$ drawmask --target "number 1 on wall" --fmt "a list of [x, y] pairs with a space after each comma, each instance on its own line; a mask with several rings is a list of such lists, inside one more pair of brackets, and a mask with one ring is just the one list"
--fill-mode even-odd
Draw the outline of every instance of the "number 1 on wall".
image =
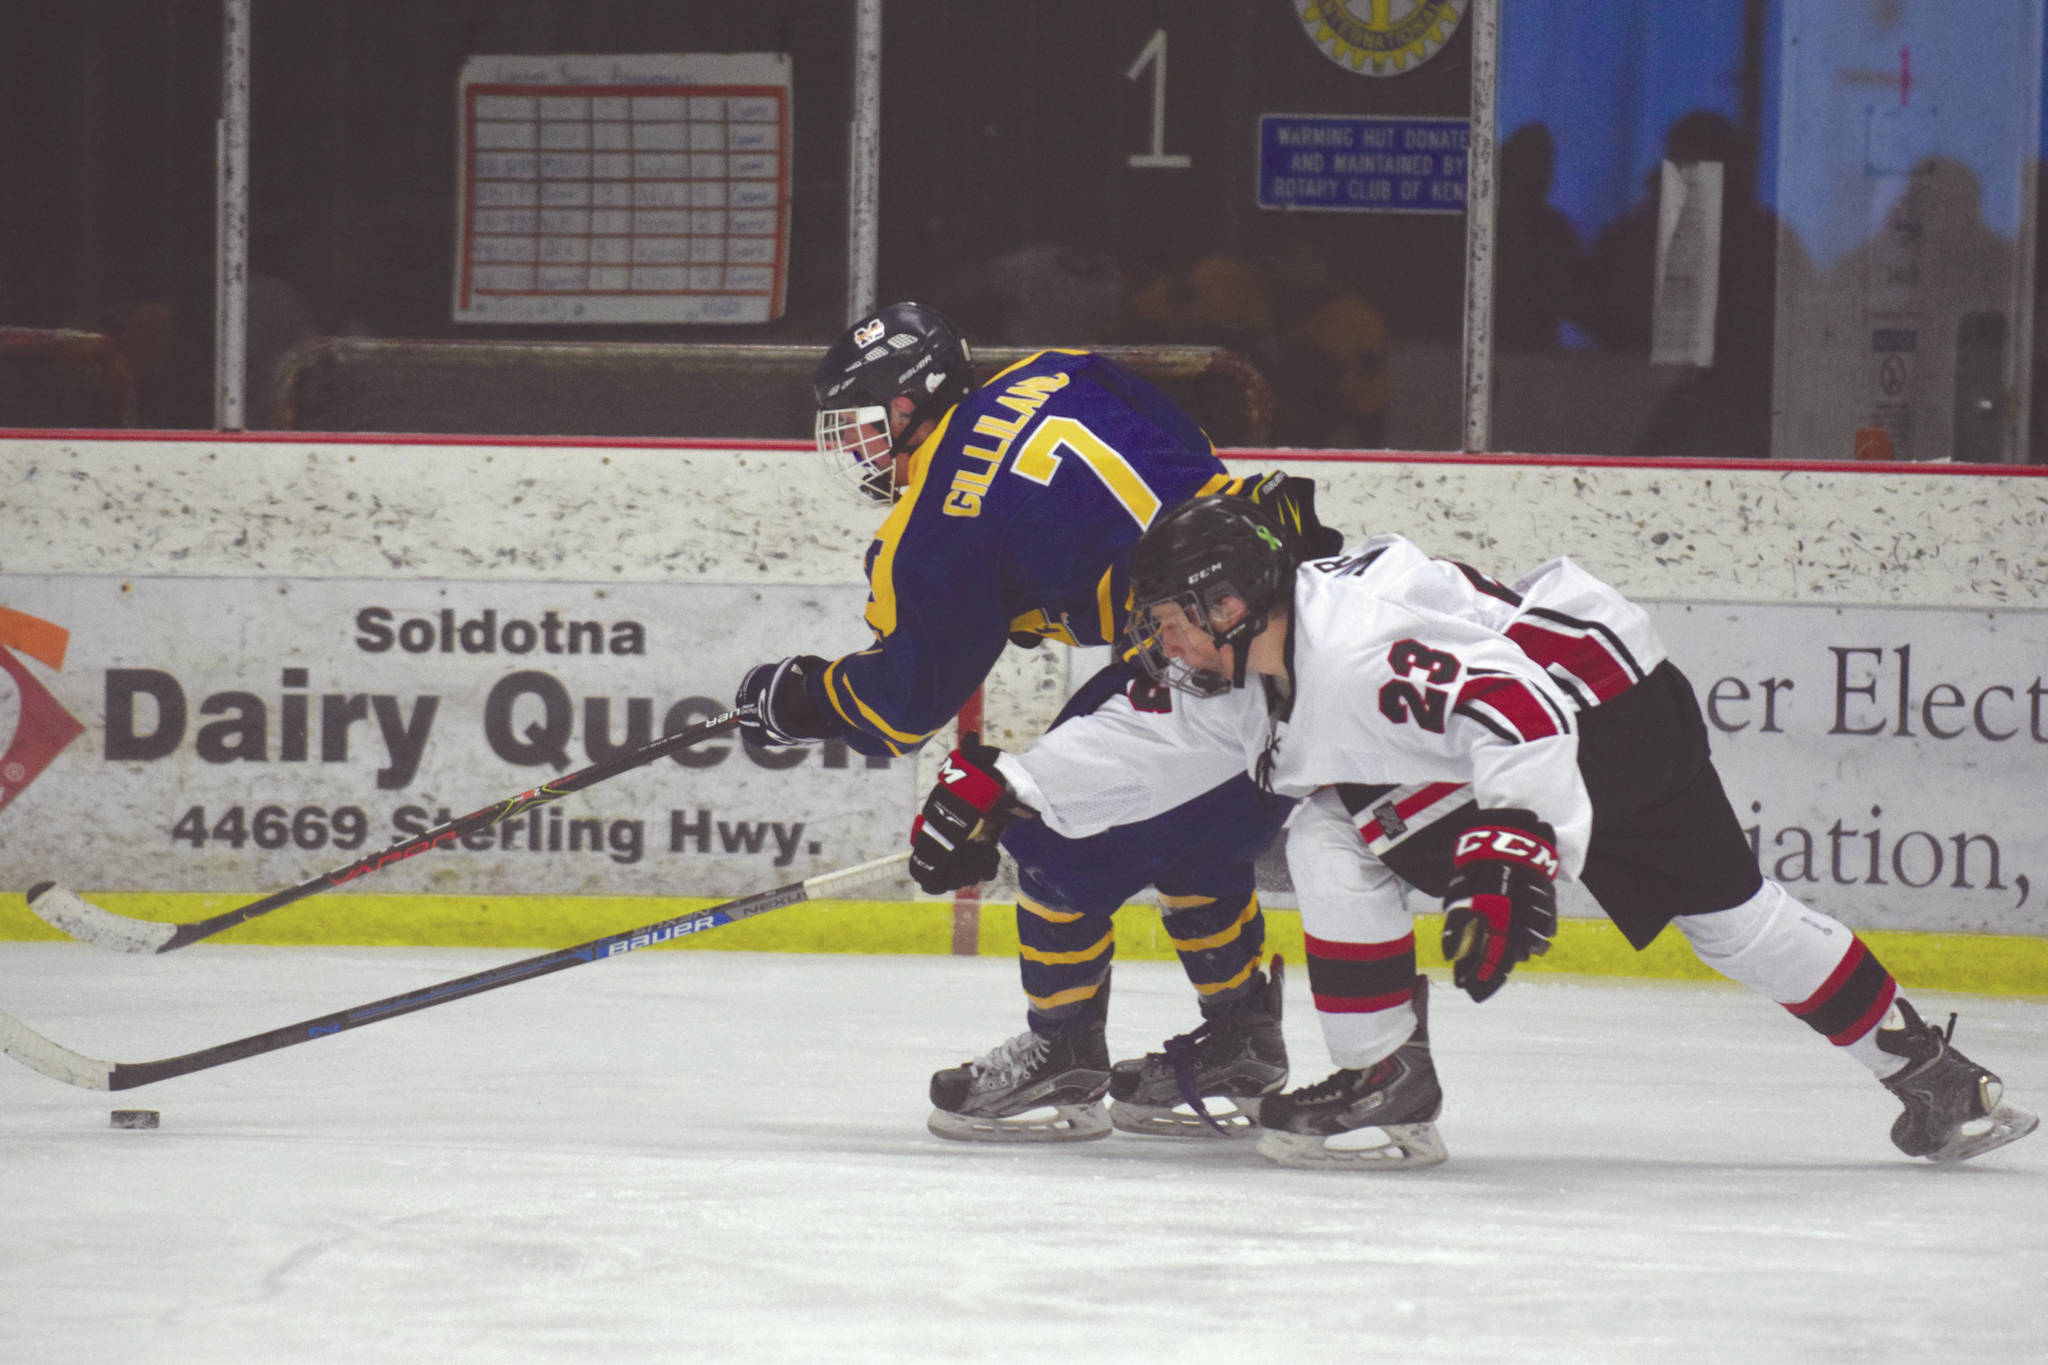
[[1127, 72], [1127, 80], [1135, 81], [1149, 64], [1153, 69], [1151, 136], [1150, 153], [1130, 155], [1128, 165], [1138, 168], [1188, 168], [1192, 159], [1184, 154], [1165, 154], [1164, 147], [1165, 93], [1167, 69], [1167, 36], [1164, 29], [1158, 29], [1142, 49]]

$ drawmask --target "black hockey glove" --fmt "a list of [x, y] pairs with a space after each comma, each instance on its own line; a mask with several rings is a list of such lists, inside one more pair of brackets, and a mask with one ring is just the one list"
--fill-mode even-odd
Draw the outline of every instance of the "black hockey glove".
[[828, 661], [816, 656], [800, 655], [750, 668], [736, 691], [735, 708], [753, 707], [753, 716], [739, 722], [744, 741], [763, 747], [786, 747], [836, 737], [844, 732], [835, 717], [819, 712], [805, 688], [805, 678], [823, 669]]
[[1345, 540], [1341, 533], [1320, 523], [1314, 507], [1315, 485], [1311, 479], [1275, 471], [1260, 478], [1241, 480], [1227, 491], [1244, 497], [1269, 515], [1292, 541], [1292, 548], [1302, 560], [1324, 558], [1340, 554]]
[[1444, 897], [1443, 953], [1453, 967], [1453, 982], [1475, 1001], [1484, 1001], [1498, 991], [1515, 965], [1548, 951], [1557, 927], [1554, 882], [1559, 868], [1553, 828], [1524, 809], [1479, 811], [1479, 823], [1459, 836], [1454, 853], [1454, 868]]
[[941, 894], [992, 879], [998, 870], [1001, 857], [995, 840], [1003, 825], [1018, 812], [1009, 787], [994, 766], [1000, 750], [979, 743], [970, 734], [945, 760], [935, 785], [911, 828], [911, 875], [926, 893]]

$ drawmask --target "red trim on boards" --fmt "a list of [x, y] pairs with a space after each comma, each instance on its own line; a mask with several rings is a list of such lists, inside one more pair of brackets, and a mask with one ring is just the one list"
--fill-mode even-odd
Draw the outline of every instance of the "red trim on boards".
[[[1716, 470], [1765, 473], [1814, 472], [1872, 475], [1898, 474], [1985, 477], [2048, 477], [2048, 465], [1935, 463], [1898, 461], [1815, 461], [1676, 457], [1563, 455], [1375, 450], [1317, 450], [1286, 448], [1224, 448], [1216, 453], [1227, 462], [1267, 465], [1277, 462], [1458, 465]], [[0, 428], [0, 440], [82, 440], [157, 443], [208, 441], [228, 443], [495, 446], [522, 448], [615, 448], [779, 450], [810, 452], [811, 443], [799, 440], [747, 438], [579, 437], [414, 433], [93, 429]]]
[[363, 432], [151, 430], [109, 429], [0, 429], [0, 440], [86, 441], [146, 444], [208, 442], [230, 444], [439, 446], [490, 446], [519, 448], [702, 449], [814, 451], [809, 442], [748, 438], [585, 437]]

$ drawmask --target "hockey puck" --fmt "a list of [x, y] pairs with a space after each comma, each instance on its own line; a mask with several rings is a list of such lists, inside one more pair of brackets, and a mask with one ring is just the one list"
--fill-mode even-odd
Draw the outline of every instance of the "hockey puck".
[[125, 1109], [111, 1111], [111, 1126], [120, 1129], [155, 1129], [159, 1127], [160, 1115], [159, 1111], [142, 1109], [131, 1110]]

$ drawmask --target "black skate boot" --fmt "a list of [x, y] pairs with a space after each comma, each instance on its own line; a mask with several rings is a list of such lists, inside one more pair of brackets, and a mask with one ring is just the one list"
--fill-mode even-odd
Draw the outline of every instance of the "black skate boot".
[[1905, 1106], [1890, 1132], [1894, 1144], [1907, 1155], [1939, 1162], [1958, 1162], [2000, 1147], [2034, 1131], [2039, 1117], [2005, 1101], [2000, 1078], [1966, 1057], [1950, 1045], [1956, 1019], [1952, 1013], [1946, 1031], [1926, 1024], [1902, 996], [1878, 1028], [1877, 1045], [1882, 1051], [1908, 1059], [1905, 1066], [1882, 1082]]
[[1106, 1136], [1111, 1129], [1101, 1101], [1109, 1082], [1109, 1062], [1102, 1028], [1098, 1026], [1048, 1038], [1027, 1030], [974, 1061], [933, 1074], [929, 1096], [936, 1107], [928, 1119], [928, 1129], [937, 1136], [962, 1141], [1023, 1142], [1082, 1141]]
[[1417, 1019], [1415, 1033], [1396, 1052], [1368, 1069], [1342, 1069], [1316, 1084], [1263, 1101], [1259, 1153], [1280, 1165], [1303, 1168], [1416, 1169], [1441, 1163], [1448, 1155], [1434, 1123], [1441, 1110], [1442, 1096], [1431, 1056], [1427, 1027], [1427, 978], [1416, 977], [1414, 1003]]
[[[1262, 987], [1214, 1011], [1195, 1031], [1169, 1039], [1161, 1052], [1116, 1063], [1110, 1074], [1110, 1120], [1117, 1129], [1138, 1134], [1204, 1137], [1242, 1137], [1256, 1130], [1261, 1099], [1283, 1088], [1288, 1076], [1287, 1055], [1281, 1028], [1284, 961], [1275, 954]], [[1221, 1112], [1209, 1106], [1221, 1101]]]

